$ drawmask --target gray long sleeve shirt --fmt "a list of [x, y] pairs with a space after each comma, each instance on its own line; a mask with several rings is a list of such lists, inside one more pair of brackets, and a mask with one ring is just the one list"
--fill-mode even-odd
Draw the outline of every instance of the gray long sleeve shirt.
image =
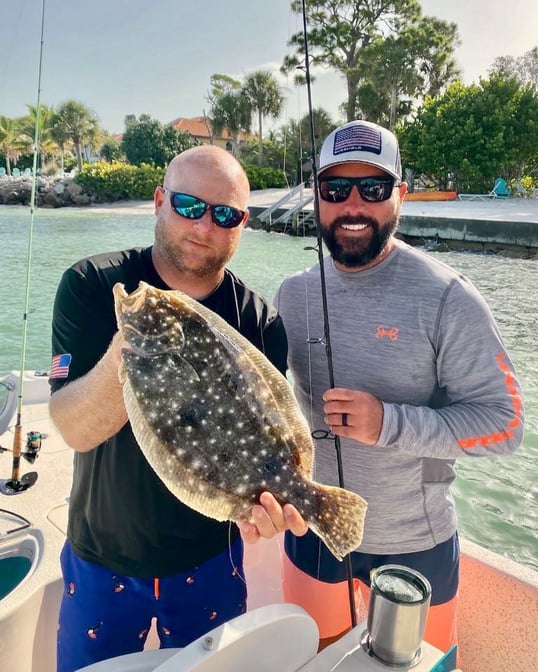
[[[381, 554], [423, 551], [449, 538], [456, 531], [456, 513], [450, 486], [455, 477], [454, 462], [456, 458], [511, 454], [521, 442], [523, 434], [523, 410], [520, 386], [489, 307], [469, 280], [452, 269], [417, 250], [398, 241], [395, 249], [386, 259], [370, 269], [355, 273], [338, 271], [329, 257], [325, 258], [325, 269], [335, 386], [370, 392], [383, 402], [384, 416], [379, 442], [371, 447], [353, 440], [341, 439], [345, 487], [362, 495], [368, 503], [364, 538], [359, 551]], [[328, 430], [324, 422], [322, 394], [329, 388], [328, 367], [324, 345], [310, 341], [324, 337], [319, 265], [284, 280], [274, 299], [285, 325], [289, 343], [288, 361], [298, 401], [313, 430]], [[315, 480], [338, 486], [337, 466], [333, 440], [315, 440]]]

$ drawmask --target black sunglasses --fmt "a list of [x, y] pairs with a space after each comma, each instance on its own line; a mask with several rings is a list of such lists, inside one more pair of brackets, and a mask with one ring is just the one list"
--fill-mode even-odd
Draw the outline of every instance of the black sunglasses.
[[381, 202], [390, 198], [394, 186], [400, 186], [395, 181], [393, 177], [387, 176], [357, 177], [320, 176], [318, 180], [319, 186], [319, 195], [325, 201], [332, 203], [340, 203], [345, 202], [348, 198], [354, 185], [356, 185], [360, 195], [363, 200], [369, 202]]
[[236, 227], [243, 222], [247, 213], [231, 206], [225, 205], [212, 205], [195, 196], [179, 192], [174, 192], [163, 186], [164, 191], [169, 194], [171, 207], [178, 214], [186, 218], [196, 220], [202, 218], [206, 211], [210, 210], [213, 223], [219, 227], [224, 228], [232, 228]]

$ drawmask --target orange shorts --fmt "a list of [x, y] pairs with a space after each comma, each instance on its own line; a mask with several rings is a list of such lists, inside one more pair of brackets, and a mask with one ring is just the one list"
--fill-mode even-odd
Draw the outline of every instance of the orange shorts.
[[[458, 549], [457, 536], [430, 550], [419, 553], [394, 556], [370, 556], [356, 552], [352, 554], [353, 564], [355, 606], [357, 623], [366, 620], [370, 594], [368, 577], [371, 570], [383, 564], [399, 564], [413, 567], [426, 576], [432, 585], [432, 598], [423, 639], [445, 653], [457, 642], [456, 617], [459, 552], [450, 551], [450, 557], [456, 556], [451, 568], [440, 562], [442, 554], [446, 555], [450, 545]], [[314, 556], [323, 579], [315, 578], [308, 570], [308, 562], [304, 572], [288, 556], [289, 549], [300, 558], [297, 547], [293, 548], [287, 543], [282, 559], [282, 571], [283, 591], [286, 602], [294, 603], [304, 608], [317, 622], [321, 639], [333, 637], [349, 629], [352, 625], [348, 582], [339, 576], [345, 570], [342, 563], [333, 558], [328, 552], [320, 563], [320, 550], [317, 538], [309, 532], [312, 538], [306, 542], [307, 546], [298, 546], [301, 553], [310, 545], [311, 551], [313, 543], [316, 547]], [[431, 572], [425, 571], [423, 562], [416, 566], [410, 560], [423, 555], [428, 556], [427, 563], [431, 565]], [[326, 575], [333, 562], [339, 574], [330, 578]], [[436, 591], [436, 586], [441, 580], [444, 586]], [[355, 572], [356, 564], [362, 565], [362, 570]], [[364, 559], [368, 559], [371, 566], [365, 567]], [[371, 558], [379, 558], [374, 564]], [[320, 548], [326, 550], [322, 543]]]

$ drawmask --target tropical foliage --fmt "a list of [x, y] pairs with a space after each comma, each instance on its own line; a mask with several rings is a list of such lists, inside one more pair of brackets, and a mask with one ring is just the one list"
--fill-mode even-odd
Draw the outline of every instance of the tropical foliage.
[[128, 162], [136, 166], [140, 166], [144, 163], [165, 166], [177, 154], [200, 143], [188, 133], [181, 132], [169, 125], [165, 126], [160, 122], [143, 113], [138, 119], [130, 119], [122, 139], [121, 148]]
[[[393, 128], [400, 138], [406, 175], [438, 188], [454, 188], [461, 192], [487, 192], [498, 175], [530, 194], [535, 189], [538, 171], [538, 46], [519, 57], [499, 56], [492, 64], [489, 77], [467, 87], [459, 80], [453, 54], [459, 38], [455, 24], [423, 14], [419, 0], [305, 0], [311, 68], [324, 67], [344, 76], [348, 93], [342, 109], [348, 119], [365, 118]], [[10, 176], [13, 166], [22, 169], [33, 166], [34, 155], [39, 157], [38, 170], [44, 174], [57, 174], [76, 165], [79, 176], [109, 198], [150, 197], [161, 177], [152, 166], [164, 167], [178, 153], [199, 143], [189, 135], [146, 115], [125, 114], [121, 141], [101, 129], [95, 113], [81, 101], [69, 100], [55, 108], [41, 105], [39, 110], [29, 104], [24, 118], [0, 117], [0, 170]], [[225, 74], [213, 74], [207, 98], [210, 142], [216, 142], [226, 128], [230, 135], [232, 152], [245, 165], [253, 189], [297, 184], [310, 178], [314, 147], [318, 152], [324, 138], [337, 124], [323, 108], [313, 109], [313, 143], [308, 115], [268, 129], [268, 120], [280, 117], [284, 100], [276, 78], [269, 70], [257, 70], [239, 80]], [[296, 84], [305, 84], [304, 39], [300, 31], [288, 41], [292, 51], [284, 60], [282, 71], [299, 73]], [[292, 10], [302, 14], [302, 0], [290, 0]], [[92, 166], [86, 164], [99, 158], [104, 161]]]
[[258, 160], [258, 164], [261, 165], [263, 160], [263, 118], [269, 116], [276, 119], [281, 114], [283, 103], [283, 98], [278, 84], [275, 78], [269, 71], [259, 70], [248, 75], [244, 83], [243, 92], [253, 112], [257, 116], [258, 122], [258, 143], [259, 149]]
[[87, 106], [80, 102], [75, 100], [69, 100], [59, 106], [53, 120], [56, 136], [62, 142], [72, 142], [75, 152], [78, 170], [82, 169], [83, 158], [82, 157], [83, 147], [87, 146], [96, 149], [99, 141], [99, 127], [97, 117]]
[[538, 45], [522, 55], [521, 57], [515, 58], [509, 55], [498, 57], [494, 60], [493, 64], [489, 71], [490, 75], [498, 74], [505, 77], [515, 77], [521, 84], [531, 86], [538, 95]]
[[460, 82], [450, 86], [443, 96], [427, 99], [414, 122], [405, 124], [399, 131], [404, 167], [416, 174], [428, 176], [437, 187], [445, 189], [449, 179], [459, 192], [484, 193], [490, 190], [496, 177], [501, 176], [508, 180], [520, 177], [538, 167], [538, 97], [530, 86], [523, 86], [515, 79], [497, 75], [467, 87]]
[[242, 90], [240, 82], [228, 76], [216, 74], [211, 77], [211, 89], [208, 99], [210, 106], [210, 125], [213, 135], [221, 135], [224, 129], [228, 130], [232, 139], [232, 148], [234, 156], [239, 159], [241, 155], [241, 135], [247, 135], [250, 131], [252, 111], [249, 101]]
[[[426, 93], [434, 95], [457, 76], [453, 52], [457, 42], [457, 28], [454, 24], [430, 17], [423, 17], [419, 0], [305, 0], [310, 29], [308, 35], [312, 67], [317, 65], [340, 72], [346, 80], [347, 100], [344, 105], [347, 120], [360, 117], [392, 127], [396, 121], [409, 112], [413, 101]], [[304, 36], [300, 31], [290, 38], [289, 44], [295, 52], [285, 57], [282, 68], [284, 72], [296, 71], [304, 65]], [[302, 13], [302, 1], [292, 0], [292, 11]], [[298, 75], [297, 82], [304, 81], [304, 75]]]
[[259, 70], [248, 75], [243, 83], [229, 76], [221, 74], [212, 75], [210, 85], [210, 91], [207, 99], [210, 104], [210, 119], [213, 135], [219, 135], [226, 128], [232, 136], [233, 154], [240, 159], [242, 150], [241, 135], [246, 136], [250, 133], [252, 122], [252, 117], [256, 115], [258, 134], [258, 142], [257, 163], [261, 166], [263, 162], [263, 119], [268, 116], [276, 119], [281, 113], [284, 100], [277, 81], [271, 72], [264, 70]]
[[11, 175], [11, 166], [12, 162], [17, 160], [22, 153], [27, 149], [27, 144], [21, 139], [20, 120], [14, 119], [0, 115], [0, 152], [4, 157], [7, 175]]
[[96, 201], [108, 201], [122, 199], [136, 199], [147, 200], [152, 199], [156, 187], [162, 184], [165, 171], [164, 167], [158, 167], [142, 163], [140, 166], [129, 165], [121, 163], [110, 163], [103, 161], [85, 165], [75, 178], [77, 183], [83, 185]]

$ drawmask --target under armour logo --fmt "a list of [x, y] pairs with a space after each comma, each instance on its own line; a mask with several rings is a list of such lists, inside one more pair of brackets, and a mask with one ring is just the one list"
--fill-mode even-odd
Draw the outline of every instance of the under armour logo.
[[387, 329], [380, 325], [378, 325], [376, 329], [376, 338], [380, 339], [386, 336], [392, 341], [396, 341], [398, 338], [399, 328], [393, 327], [395, 328]]

